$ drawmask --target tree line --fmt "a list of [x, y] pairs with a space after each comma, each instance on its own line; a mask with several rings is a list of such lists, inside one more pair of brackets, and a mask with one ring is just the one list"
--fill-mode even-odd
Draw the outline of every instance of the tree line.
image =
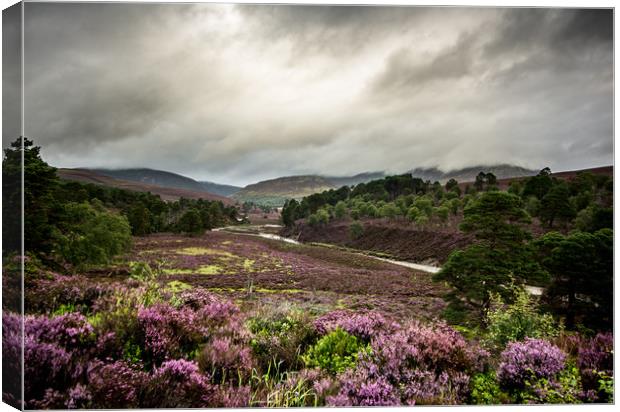
[[7, 252], [20, 250], [21, 214], [21, 179], [23, 154], [24, 240], [25, 251], [50, 262], [67, 263], [71, 265], [105, 263], [113, 256], [127, 250], [131, 243], [131, 235], [139, 236], [160, 232], [173, 232], [197, 235], [218, 226], [237, 223], [237, 209], [217, 201], [188, 199], [182, 198], [173, 202], [165, 202], [160, 197], [149, 192], [138, 192], [86, 183], [60, 180], [56, 168], [49, 165], [41, 158], [40, 148], [27, 138], [23, 140], [19, 138], [4, 150], [3, 165], [3, 230], [4, 248]]
[[[499, 190], [497, 179], [492, 173], [479, 172], [473, 185], [461, 185], [453, 178], [443, 185], [415, 178], [410, 174], [388, 177], [352, 187], [343, 187], [308, 196], [300, 201], [288, 200], [282, 211], [282, 221], [287, 226], [292, 227], [301, 220], [312, 226], [324, 225], [334, 220], [350, 221], [350, 235], [354, 239], [364, 235], [363, 219], [388, 219], [423, 227], [433, 224], [441, 225], [450, 220], [463, 232], [470, 234], [476, 239], [468, 248], [454, 251], [434, 280], [446, 283], [450, 289], [445, 317], [454, 324], [477, 325], [491, 305], [493, 296], [499, 296], [507, 305], [517, 298], [508, 285], [544, 287], [545, 292], [541, 299], [541, 308], [563, 320], [568, 328], [609, 329], [613, 323], [613, 182], [610, 176], [581, 172], [571, 179], [555, 178], [548, 167], [534, 176], [513, 180], [505, 191]], [[538, 226], [537, 233], [544, 233], [535, 238], [531, 232]]]

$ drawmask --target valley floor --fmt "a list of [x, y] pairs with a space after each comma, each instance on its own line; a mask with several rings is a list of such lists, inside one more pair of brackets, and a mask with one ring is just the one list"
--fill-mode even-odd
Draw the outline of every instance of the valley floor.
[[199, 287], [233, 299], [239, 304], [249, 307], [266, 304], [280, 305], [288, 303], [323, 311], [337, 308], [362, 309], [377, 309], [398, 319], [408, 318], [429, 319], [438, 318], [445, 305], [441, 297], [445, 290], [431, 280], [432, 274], [403, 267], [339, 249], [309, 245], [293, 244], [236, 233], [228, 233], [220, 231], [193, 238], [175, 235], [154, 235], [134, 239], [134, 248], [127, 261], [112, 270], [99, 270], [88, 275], [104, 282], [127, 275], [131, 262], [147, 262], [153, 268], [159, 268], [159, 280], [163, 285], [171, 283], [177, 287]]

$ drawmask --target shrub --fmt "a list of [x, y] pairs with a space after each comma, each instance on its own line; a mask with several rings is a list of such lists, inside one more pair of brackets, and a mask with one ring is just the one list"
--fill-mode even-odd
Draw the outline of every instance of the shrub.
[[144, 350], [156, 365], [168, 359], [188, 356], [196, 352], [199, 344], [205, 340], [203, 332], [196, 318], [196, 313], [190, 309], [182, 308], [178, 309], [166, 304], [158, 304], [148, 308], [143, 308], [138, 311], [138, 322], [144, 335]]
[[532, 381], [526, 381], [525, 390], [518, 392], [516, 397], [518, 401], [526, 403], [554, 404], [581, 403], [581, 399], [584, 395], [581, 384], [579, 372], [576, 366], [571, 364], [559, 372], [556, 378], [543, 378]]
[[390, 323], [378, 312], [353, 312], [342, 310], [330, 312], [318, 318], [314, 322], [314, 326], [320, 335], [324, 335], [339, 328], [351, 335], [355, 336], [365, 342], [369, 342], [371, 337], [377, 335], [379, 332], [396, 329], [397, 325]]
[[362, 236], [364, 232], [364, 228], [363, 225], [358, 222], [354, 222], [350, 225], [349, 230], [349, 234], [352, 240], [358, 239]]
[[511, 342], [501, 354], [501, 362], [497, 374], [499, 380], [503, 387], [508, 388], [523, 388], [527, 382], [531, 382], [541, 379], [548, 379], [552, 378], [565, 367], [566, 354], [554, 345], [544, 340], [538, 339], [527, 338], [522, 342]]
[[88, 203], [70, 203], [64, 204], [64, 212], [66, 216], [55, 235], [58, 247], [57, 251], [62, 260], [78, 267], [91, 264], [101, 264], [108, 263], [111, 258], [127, 251], [131, 244], [131, 227], [125, 217], [106, 211], [101, 207], [95, 207]]
[[[333, 404], [338, 400], [340, 405], [347, 398], [351, 405], [359, 404], [358, 392], [346, 392], [351, 388], [361, 388], [361, 382], [383, 379], [391, 384], [399, 402], [403, 404], [440, 404], [459, 403], [466, 399], [468, 394], [469, 374], [483, 369], [487, 353], [464, 339], [461, 335], [444, 324], [432, 325], [423, 325], [419, 323], [412, 323], [395, 332], [380, 334], [372, 339], [372, 355], [364, 356], [354, 373], [340, 380], [352, 379], [352, 383], [345, 385], [338, 395], [338, 399], [332, 399]], [[393, 401], [391, 395], [384, 399], [385, 403]]]
[[594, 399], [600, 402], [611, 402], [613, 394], [613, 335], [610, 333], [600, 333], [589, 339], [577, 339], [577, 365], [579, 368], [584, 390], [592, 393]]
[[502, 391], [494, 373], [487, 372], [487, 373], [476, 374], [472, 377], [470, 385], [471, 386], [470, 401], [473, 404], [477, 404], [492, 405], [509, 403], [509, 396], [506, 392]]
[[514, 288], [515, 297], [514, 303], [506, 305], [498, 294], [493, 295], [491, 302], [491, 307], [487, 312], [486, 316], [487, 330], [487, 339], [496, 347], [503, 347], [509, 342], [522, 340], [527, 337], [534, 338], [553, 338], [559, 336], [562, 330], [561, 325], [557, 326], [553, 318], [550, 314], [542, 314], [538, 313], [538, 306], [531, 298], [528, 292], [522, 288]]
[[291, 311], [276, 313], [262, 313], [258, 316], [252, 318], [247, 322], [251, 335], [250, 343], [254, 354], [258, 362], [259, 370], [263, 372], [267, 371], [274, 362], [285, 370], [297, 370], [304, 366], [299, 356], [315, 341], [317, 334], [307, 314], [301, 311]]
[[143, 383], [147, 378], [147, 374], [123, 361], [118, 361], [108, 364], [98, 361], [89, 364], [88, 375], [88, 387], [91, 394], [92, 408], [104, 408], [109, 409], [114, 408], [118, 409], [125, 408], [139, 408], [140, 394]]
[[63, 306], [71, 305], [74, 311], [79, 311], [83, 313], [90, 311], [92, 306], [96, 300], [110, 293], [112, 288], [93, 282], [85, 277], [76, 275], [72, 276], [67, 276], [51, 273], [45, 277], [34, 281], [30, 286], [25, 289], [25, 308], [27, 312], [42, 313], [51, 313], [57, 310]]
[[306, 366], [311, 367], [317, 367], [332, 374], [336, 374], [354, 366], [361, 354], [367, 352], [368, 348], [363, 345], [356, 337], [351, 335], [339, 328], [320, 339], [314, 346], [310, 347], [303, 357]]
[[212, 406], [215, 402], [216, 388], [209, 383], [208, 377], [200, 373], [198, 366], [195, 362], [180, 359], [167, 361], [153, 371], [152, 375], [148, 379], [145, 384], [142, 407], [149, 408], [198, 408]]
[[395, 406], [400, 405], [400, 401], [398, 392], [384, 377], [371, 378], [363, 372], [357, 372], [350, 371], [340, 378], [341, 386], [339, 393], [326, 399], [329, 406], [349, 407], [352, 406]]
[[242, 382], [244, 378], [248, 377], [252, 369], [253, 362], [249, 348], [232, 342], [231, 338], [227, 337], [213, 339], [205, 345], [198, 358], [198, 364], [201, 371], [209, 375], [212, 381], [218, 383], [223, 383], [227, 382], [238, 383]]

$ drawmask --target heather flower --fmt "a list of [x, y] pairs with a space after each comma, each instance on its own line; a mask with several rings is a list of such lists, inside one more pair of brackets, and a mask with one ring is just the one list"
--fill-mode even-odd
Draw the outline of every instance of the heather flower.
[[362, 339], [368, 341], [374, 336], [381, 332], [394, 329], [398, 326], [389, 322], [378, 312], [357, 313], [341, 310], [337, 310], [326, 314], [315, 320], [314, 325], [319, 334], [325, 335], [339, 328], [350, 334]]
[[553, 377], [564, 368], [565, 364], [566, 354], [556, 346], [544, 340], [527, 338], [522, 342], [511, 342], [501, 354], [501, 362], [497, 374], [499, 380], [502, 385], [506, 387], [522, 387], [527, 381], [543, 378], [549, 379]]
[[95, 282], [83, 276], [76, 275], [70, 276], [61, 275], [52, 273], [45, 278], [38, 279], [26, 288], [25, 295], [26, 310], [29, 312], [38, 312], [49, 313], [57, 309], [60, 305], [69, 304], [79, 309], [86, 309], [91, 307], [95, 301], [111, 293], [112, 287]]
[[144, 400], [142, 407], [151, 408], [196, 408], [212, 406], [215, 404], [216, 387], [210, 384], [208, 377], [200, 373], [198, 365], [194, 362], [179, 359], [164, 362], [160, 367], [155, 369], [145, 385]]
[[578, 365], [581, 370], [596, 370], [602, 372], [611, 373], [613, 370], [613, 335], [610, 333], [598, 333], [595, 337], [584, 342], [578, 347]]
[[85, 350], [89, 349], [91, 344], [94, 340], [94, 329], [83, 315], [78, 313], [69, 313], [67, 314], [50, 318], [44, 316], [38, 317], [29, 316], [25, 318], [24, 330], [26, 336], [29, 336], [38, 341], [57, 344], [67, 349], [76, 349]]
[[88, 389], [84, 385], [78, 384], [74, 387], [68, 390], [68, 399], [66, 403], [67, 409], [81, 409], [88, 408], [91, 400], [92, 396]]
[[608, 377], [605, 379], [613, 379], [613, 335], [610, 333], [600, 333], [590, 339], [580, 339], [577, 349], [577, 364], [579, 368], [583, 386], [585, 392], [584, 399], [591, 400], [594, 398], [598, 401], [604, 401], [610, 396], [600, 389], [600, 384], [601, 376]]
[[340, 379], [341, 384], [340, 391], [334, 396], [327, 397], [327, 404], [330, 406], [394, 406], [400, 404], [400, 397], [396, 388], [388, 382], [386, 378], [382, 377], [370, 378], [364, 370], [356, 371], [347, 371]]
[[76, 374], [72, 360], [72, 354], [64, 349], [54, 344], [38, 342], [30, 336], [25, 337], [24, 356], [24, 383], [25, 399], [28, 401], [38, 399], [42, 399], [46, 390], [54, 388], [63, 389], [72, 381]]
[[250, 349], [244, 346], [234, 344], [229, 336], [221, 338], [215, 338], [207, 344], [201, 353], [198, 362], [201, 370], [210, 374], [213, 382], [220, 382], [228, 380], [234, 381], [240, 377], [248, 376], [251, 371], [253, 364]]
[[92, 407], [109, 409], [114, 408], [135, 408], [139, 407], [139, 394], [143, 383], [147, 378], [146, 373], [141, 371], [122, 361], [106, 364], [100, 361], [95, 361], [89, 365], [88, 372], [88, 385], [91, 393]]
[[[488, 354], [477, 346], [468, 342], [458, 333], [444, 324], [424, 325], [414, 322], [391, 334], [381, 334], [373, 338], [371, 354], [364, 357], [355, 371], [340, 376], [341, 389], [338, 395], [329, 401], [335, 405], [344, 403], [344, 396], [350, 399], [344, 404], [357, 405], [372, 401], [373, 397], [365, 394], [378, 392], [377, 399], [388, 405], [394, 399], [403, 404], [459, 403], [465, 400], [468, 394], [469, 374], [482, 369]], [[393, 387], [390, 393], [384, 386], [388, 384]], [[367, 386], [370, 381], [374, 385]]]
[[3, 400], [13, 406], [19, 406], [17, 399], [21, 397], [21, 357], [22, 337], [21, 333], [22, 327], [22, 318], [20, 315], [4, 311], [2, 315], [2, 342], [3, 388]]
[[237, 387], [230, 385], [232, 386], [220, 386], [218, 389], [213, 402], [212, 406], [228, 408], [235, 408], [248, 407], [251, 399], [251, 386], [241, 386]]

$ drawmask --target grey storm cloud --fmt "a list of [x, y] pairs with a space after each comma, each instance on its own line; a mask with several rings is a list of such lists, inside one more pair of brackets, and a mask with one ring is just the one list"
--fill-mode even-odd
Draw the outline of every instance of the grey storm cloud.
[[43, 157], [58, 167], [148, 167], [178, 172], [195, 178], [242, 185], [277, 176], [311, 173], [340, 175], [379, 170], [402, 172], [417, 167], [438, 167], [445, 170], [481, 164], [511, 163], [527, 167], [563, 170], [613, 164], [613, 23], [611, 10], [546, 9], [240, 5], [210, 4], [95, 4], [25, 3], [25, 133], [43, 147]]

